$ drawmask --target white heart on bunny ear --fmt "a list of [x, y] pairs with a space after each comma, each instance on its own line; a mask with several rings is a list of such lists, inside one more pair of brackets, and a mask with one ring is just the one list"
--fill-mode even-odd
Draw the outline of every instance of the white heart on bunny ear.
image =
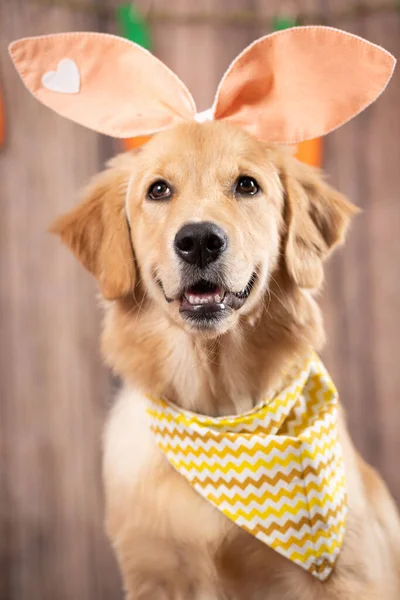
[[75, 62], [71, 59], [66, 58], [60, 61], [56, 71], [50, 71], [45, 73], [42, 77], [42, 83], [44, 87], [52, 91], [68, 94], [75, 94], [79, 92], [80, 88], [80, 76], [78, 68]]

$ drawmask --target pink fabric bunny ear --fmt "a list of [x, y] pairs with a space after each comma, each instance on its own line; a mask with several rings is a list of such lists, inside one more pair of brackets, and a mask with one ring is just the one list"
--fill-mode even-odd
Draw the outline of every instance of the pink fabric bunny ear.
[[320, 26], [297, 27], [269, 35], [254, 42], [235, 59], [225, 74], [218, 89], [212, 111], [213, 118], [230, 121], [242, 127], [255, 136], [272, 143], [297, 143], [327, 134], [355, 116], [378, 98], [390, 80], [396, 62], [393, 56], [382, 48], [354, 35], [332, 28]]
[[115, 137], [135, 137], [153, 133], [187, 120], [226, 120], [242, 127], [255, 136], [272, 143], [296, 143], [326, 134], [349, 120], [373, 102], [384, 90], [393, 72], [396, 60], [387, 51], [356, 36], [329, 27], [311, 26], [290, 29], [267, 36], [253, 43], [236, 58], [222, 79], [212, 110], [197, 114], [192, 96], [176, 75], [150, 53], [134, 43], [112, 35], [92, 33], [67, 33], [19, 40], [10, 45], [10, 54], [27, 88], [43, 103], [62, 115], [99, 132]]
[[10, 44], [9, 51], [16, 68], [29, 91], [41, 102], [63, 116], [98, 132], [119, 138], [132, 137], [152, 133], [172, 126], [185, 120], [192, 120], [196, 112], [195, 104], [189, 91], [174, 73], [150, 53], [134, 43], [112, 35], [92, 33], [64, 33], [23, 39]]

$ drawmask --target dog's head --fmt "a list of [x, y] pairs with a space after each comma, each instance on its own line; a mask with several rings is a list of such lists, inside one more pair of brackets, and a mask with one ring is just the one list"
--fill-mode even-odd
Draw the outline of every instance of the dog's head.
[[318, 289], [323, 276], [322, 263], [334, 246], [342, 240], [353, 207], [323, 182], [317, 172], [300, 165], [276, 146], [293, 144], [325, 135], [351, 119], [377, 99], [392, 76], [395, 60], [386, 50], [348, 33], [328, 27], [294, 27], [256, 40], [237, 56], [221, 79], [211, 109], [198, 114], [192, 95], [175, 74], [142, 47], [112, 35], [93, 33], [70, 33], [21, 39], [10, 45], [11, 57], [26, 86], [39, 101], [62, 115], [92, 129], [114, 137], [129, 138], [158, 132], [139, 152], [119, 158], [88, 188], [82, 205], [56, 223], [54, 228], [86, 267], [98, 278], [105, 298], [112, 300], [137, 295], [158, 307], [174, 321], [193, 331], [201, 330], [219, 334], [233, 327], [242, 316], [251, 315], [262, 302], [276, 273], [294, 287]]
[[99, 175], [85, 191], [82, 203], [70, 213], [58, 219], [53, 228], [89, 271], [95, 274], [105, 299], [114, 300], [135, 294], [138, 290], [176, 323], [193, 332], [200, 331], [218, 335], [234, 327], [240, 318], [249, 315], [263, 303], [272, 279], [278, 274], [297, 288], [319, 289], [323, 276], [323, 262], [333, 248], [342, 240], [354, 207], [324, 182], [317, 171], [299, 163], [288, 153], [260, 142], [236, 127], [225, 123], [184, 124], [156, 135], [138, 151], [120, 156], [112, 161], [108, 169]]

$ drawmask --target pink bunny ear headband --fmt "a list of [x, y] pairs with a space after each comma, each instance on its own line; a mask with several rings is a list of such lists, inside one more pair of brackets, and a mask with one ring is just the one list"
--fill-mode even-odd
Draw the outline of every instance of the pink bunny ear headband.
[[354, 35], [328, 27], [310, 26], [290, 29], [268, 35], [252, 43], [233, 61], [220, 82], [212, 108], [198, 114], [192, 96], [180, 79], [158, 59], [138, 45], [113, 35], [93, 33], [65, 33], [17, 40], [10, 45], [9, 52], [26, 87], [41, 102], [63, 116], [98, 132], [119, 138], [135, 137], [154, 133], [186, 121], [225, 120], [237, 125], [259, 138], [272, 143], [292, 144], [324, 135], [348, 121], [377, 99], [390, 80], [396, 61], [387, 51]]

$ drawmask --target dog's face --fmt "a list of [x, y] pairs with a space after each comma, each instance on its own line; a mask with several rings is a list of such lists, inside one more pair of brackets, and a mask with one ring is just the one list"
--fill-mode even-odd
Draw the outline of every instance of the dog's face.
[[352, 209], [348, 202], [323, 182], [313, 170], [301, 165], [285, 152], [267, 146], [237, 128], [225, 123], [212, 122], [204, 124], [186, 124], [156, 135], [139, 151], [120, 157], [88, 188], [84, 202], [70, 214], [60, 219], [54, 228], [90, 271], [96, 275], [106, 298], [113, 299], [135, 293], [135, 284], [143, 287], [145, 295], [175, 322], [192, 332], [200, 331], [217, 336], [233, 327], [241, 317], [249, 314], [263, 303], [271, 278], [277, 269], [283, 269], [295, 286], [317, 288], [322, 281], [322, 261], [334, 245], [341, 240]]
[[176, 128], [153, 138], [137, 155], [130, 182], [127, 209], [135, 255], [146, 290], [153, 300], [177, 322], [188, 328], [220, 332], [233, 326], [239, 315], [247, 313], [261, 299], [278, 259], [283, 208], [283, 190], [277, 169], [267, 151], [261, 144], [238, 129], [221, 124], [194, 125]]

